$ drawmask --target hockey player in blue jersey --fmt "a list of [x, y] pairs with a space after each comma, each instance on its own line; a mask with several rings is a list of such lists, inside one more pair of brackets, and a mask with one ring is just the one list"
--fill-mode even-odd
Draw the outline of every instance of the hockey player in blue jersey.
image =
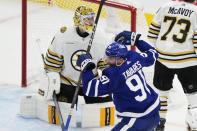
[[[107, 94], [113, 94], [113, 99], [117, 113], [118, 117], [122, 119], [111, 131], [153, 131], [159, 122], [159, 115], [158, 111], [160, 107], [160, 101], [157, 93], [147, 84], [142, 68], [147, 67], [153, 65], [158, 57], [157, 51], [151, 46], [143, 40], [139, 40], [139, 36], [132, 32], [124, 31], [116, 36], [115, 42], [109, 45], [106, 49], [106, 62], [111, 66], [108, 68], [103, 70], [100, 78], [98, 79], [93, 75], [92, 69], [96, 66], [91, 60], [91, 56], [84, 54], [79, 56], [77, 61], [77, 65], [80, 66], [83, 72], [82, 74], [83, 90], [84, 94], [91, 97], [96, 97], [101, 96]], [[142, 53], [138, 53], [134, 51], [128, 51], [126, 46], [127, 44], [135, 45]]]

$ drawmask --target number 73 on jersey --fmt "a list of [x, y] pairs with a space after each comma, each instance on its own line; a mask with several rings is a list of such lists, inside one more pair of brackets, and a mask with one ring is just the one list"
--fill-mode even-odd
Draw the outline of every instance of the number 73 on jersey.
[[[183, 44], [186, 40], [189, 32], [190, 31], [191, 23], [189, 19], [179, 18], [172, 16], [164, 16], [163, 23], [170, 23], [170, 24], [166, 32], [162, 35], [161, 36], [161, 41], [166, 41], [170, 39], [171, 39], [175, 42], [179, 44]], [[178, 30], [176, 29], [179, 28], [178, 34], [174, 33], [176, 34], [169, 35], [171, 31], [172, 32], [178, 32], [174, 29]], [[175, 26], [179, 26], [177, 27], [175, 28]]]

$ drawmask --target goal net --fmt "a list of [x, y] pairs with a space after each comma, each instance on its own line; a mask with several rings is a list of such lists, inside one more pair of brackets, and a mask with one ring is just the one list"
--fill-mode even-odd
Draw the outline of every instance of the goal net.
[[[99, 6], [100, 0], [85, 0], [87, 1], [79, 0], [27, 0], [27, 7], [25, 2], [23, 5], [23, 38], [22, 57], [23, 55], [22, 62], [22, 85], [23, 87], [32, 85], [32, 83], [39, 83], [39, 77], [43, 70], [43, 64], [41, 56], [41, 53], [45, 54], [46, 51], [54, 36], [59, 29], [64, 26], [68, 27], [70, 26], [74, 26], [73, 18], [75, 9], [79, 6], [83, 5], [87, 6], [91, 8], [96, 12], [97, 12]], [[102, 10], [99, 22], [98, 23], [97, 30], [101, 30], [106, 32], [111, 38], [116, 34], [124, 30], [130, 30], [135, 32], [139, 32], [145, 35], [148, 27], [144, 18], [143, 9], [141, 5], [130, 0], [112, 0], [110, 1], [106, 1]]]

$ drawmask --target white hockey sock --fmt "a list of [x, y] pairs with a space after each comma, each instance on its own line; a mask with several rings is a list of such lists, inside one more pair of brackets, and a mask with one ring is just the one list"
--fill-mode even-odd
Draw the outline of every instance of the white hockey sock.
[[195, 108], [197, 108], [197, 92], [189, 94], [186, 94], [188, 102], [188, 109]]
[[159, 90], [159, 95], [161, 103], [161, 107], [159, 111], [160, 117], [162, 118], [166, 118], [166, 116], [168, 108], [168, 101], [169, 91], [163, 91]]
[[196, 102], [197, 96], [197, 92], [190, 94], [186, 94], [188, 101], [188, 111], [186, 117], [186, 121], [191, 129], [192, 130], [197, 130], [197, 100]]

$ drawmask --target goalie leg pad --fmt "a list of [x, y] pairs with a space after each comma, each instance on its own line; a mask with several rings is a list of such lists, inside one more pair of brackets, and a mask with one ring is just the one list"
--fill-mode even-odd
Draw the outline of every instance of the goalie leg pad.
[[[25, 95], [21, 97], [20, 110], [21, 115], [27, 118], [38, 118], [45, 121], [50, 123], [51, 124], [55, 124], [60, 125], [60, 123], [55, 105], [53, 101], [47, 101], [41, 96], [37, 94], [33, 95]], [[71, 105], [71, 104], [63, 102], [58, 102], [60, 107], [60, 108], [64, 123], [66, 123], [66, 122], [69, 112]], [[72, 118], [70, 124], [71, 127], [76, 127], [76, 109], [74, 109], [72, 113]]]
[[118, 122], [117, 121], [115, 110], [115, 108], [113, 102], [108, 102], [106, 103], [87, 104], [83, 104], [82, 107], [82, 118], [81, 126], [84, 127], [101, 127], [111, 125], [113, 125]]
[[28, 118], [36, 118], [37, 112], [36, 113], [37, 101], [37, 94], [32, 94], [28, 95], [25, 95], [21, 96], [20, 101], [20, 114], [25, 117]]
[[[40, 100], [39, 98], [37, 104], [38, 105], [37, 110], [37, 117], [43, 120], [47, 121], [51, 124], [55, 124], [60, 125], [60, 123], [55, 105], [53, 101], [48, 101], [44, 100], [41, 96]], [[64, 123], [66, 122], [68, 114], [69, 114], [69, 110], [71, 106], [71, 104], [63, 102], [58, 102], [60, 107], [61, 112], [63, 119]], [[74, 111], [72, 113], [72, 118], [70, 124], [71, 127], [76, 127], [76, 109], [74, 109]]]

